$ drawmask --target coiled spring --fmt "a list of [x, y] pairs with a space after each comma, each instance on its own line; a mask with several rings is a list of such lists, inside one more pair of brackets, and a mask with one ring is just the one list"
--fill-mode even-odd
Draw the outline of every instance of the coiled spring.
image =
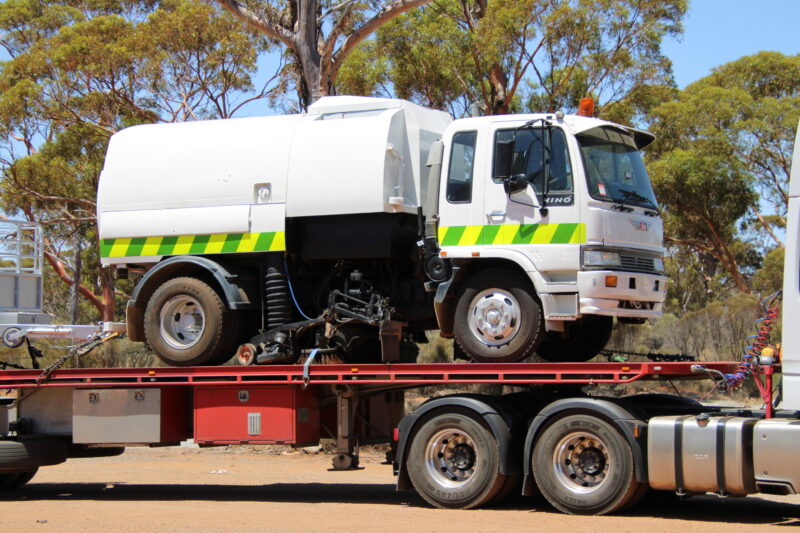
[[762, 301], [762, 308], [764, 312], [764, 316], [758, 319], [755, 324], [756, 334], [747, 338], [749, 343], [735, 372], [730, 374], [725, 374], [725, 389], [734, 390], [742, 387], [748, 378], [752, 377], [763, 349], [770, 344], [770, 337], [772, 329], [778, 317], [779, 307], [782, 291], [778, 291]]

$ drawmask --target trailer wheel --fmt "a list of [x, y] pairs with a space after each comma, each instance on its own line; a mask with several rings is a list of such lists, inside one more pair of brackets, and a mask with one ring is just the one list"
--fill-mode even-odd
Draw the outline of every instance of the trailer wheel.
[[149, 300], [144, 315], [144, 329], [148, 344], [157, 355], [168, 364], [175, 366], [187, 366], [220, 363], [232, 355], [232, 348], [237, 339], [236, 326], [233, 315], [213, 288], [199, 279], [188, 277], [181, 277], [169, 280], [158, 287]]
[[516, 272], [505, 269], [486, 269], [469, 278], [457, 304], [454, 331], [455, 339], [463, 350], [474, 360], [480, 362], [516, 362], [530, 356], [545, 337], [545, 329], [541, 307], [531, 292], [530, 283]]
[[573, 324], [568, 324], [566, 333], [554, 332], [548, 332], [545, 338], [536, 351], [537, 355], [549, 361], [556, 362], [582, 362], [590, 360], [605, 348], [611, 336], [613, 328], [613, 317], [597, 316], [595, 317], [586, 317]]
[[436, 415], [424, 422], [414, 436], [410, 446], [407, 465], [410, 479], [417, 492], [429, 503], [440, 508], [463, 509], [476, 507], [491, 501], [503, 487], [506, 476], [499, 472], [499, 449], [493, 434], [479, 419], [464, 412], [451, 412]]
[[0, 473], [0, 490], [7, 490], [20, 488], [31, 480], [38, 471], [38, 467], [24, 471], [14, 472], [6, 472]]
[[540, 491], [553, 506], [567, 514], [608, 514], [625, 506], [639, 493], [640, 486], [635, 477], [633, 453], [625, 437], [615, 428], [604, 420], [591, 415], [577, 414], [558, 419], [545, 429], [536, 443], [532, 455], [533, 474]]

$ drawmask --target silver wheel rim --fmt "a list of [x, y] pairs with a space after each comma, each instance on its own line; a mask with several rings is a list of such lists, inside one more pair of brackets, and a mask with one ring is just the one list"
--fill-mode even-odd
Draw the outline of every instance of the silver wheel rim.
[[431, 480], [444, 489], [454, 489], [462, 487], [473, 478], [480, 458], [476, 448], [475, 443], [471, 436], [459, 429], [445, 429], [438, 432], [429, 439], [425, 450], [425, 466]]
[[171, 298], [165, 303], [160, 312], [160, 331], [162, 339], [172, 348], [180, 350], [188, 349], [198, 343], [205, 328], [205, 317], [202, 307], [196, 299], [187, 295], [179, 295]]
[[468, 324], [472, 333], [478, 341], [487, 346], [498, 346], [509, 343], [518, 333], [520, 328], [520, 305], [510, 292], [499, 289], [488, 289], [481, 292], [473, 298], [469, 308]]
[[610, 460], [607, 447], [601, 439], [592, 433], [584, 432], [576, 432], [568, 435], [561, 439], [554, 449], [553, 460], [553, 465], [556, 478], [570, 492], [582, 494], [588, 494], [599, 490], [613, 471], [613, 465]]

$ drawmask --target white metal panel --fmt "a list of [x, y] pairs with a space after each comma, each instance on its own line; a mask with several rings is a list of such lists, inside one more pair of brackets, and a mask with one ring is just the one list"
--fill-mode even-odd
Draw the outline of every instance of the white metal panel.
[[285, 209], [286, 205], [283, 203], [272, 203], [268, 204], [250, 205], [250, 232], [256, 233], [280, 231], [284, 231], [285, 227]]
[[[227, 233], [243, 233], [249, 231], [249, 223], [250, 205], [229, 205], [229, 206], [113, 211], [104, 213], [100, 230], [100, 239], [107, 239], [133, 237], [196, 235]], [[283, 229], [282, 224], [279, 230]]]
[[380, 212], [384, 211], [383, 182], [384, 165], [388, 142], [388, 130], [391, 118], [399, 110], [386, 110], [380, 112], [328, 118], [324, 116], [310, 116], [297, 125], [297, 142], [293, 144], [289, 166], [286, 216], [291, 217]]
[[295, 125], [300, 119], [300, 115], [293, 115], [136, 126], [123, 130], [111, 138], [98, 191], [98, 212], [249, 204], [254, 202], [254, 183], [272, 183], [272, 201], [285, 202], [285, 183], [289, 152]]

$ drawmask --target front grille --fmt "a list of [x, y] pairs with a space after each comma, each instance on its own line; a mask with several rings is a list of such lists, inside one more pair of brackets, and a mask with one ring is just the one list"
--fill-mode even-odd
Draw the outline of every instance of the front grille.
[[655, 302], [631, 301], [623, 301], [625, 300], [619, 302], [618, 307], [622, 309], [637, 310], [653, 310], [655, 306]]
[[654, 274], [658, 273], [655, 268], [654, 259], [652, 256], [645, 256], [628, 253], [620, 253], [621, 265], [621, 269], [625, 271], [648, 273]]

